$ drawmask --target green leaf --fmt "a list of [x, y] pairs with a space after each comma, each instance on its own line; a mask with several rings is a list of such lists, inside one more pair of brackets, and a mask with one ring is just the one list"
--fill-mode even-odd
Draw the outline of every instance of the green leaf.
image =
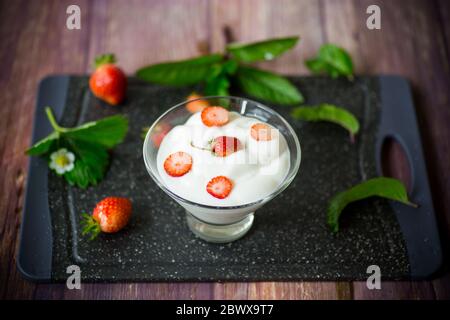
[[49, 157], [51, 152], [56, 148], [65, 148], [75, 155], [74, 168], [70, 171], [63, 174], [68, 183], [83, 188], [96, 184], [103, 179], [105, 173], [109, 163], [109, 157], [108, 150], [123, 140], [126, 134], [128, 127], [128, 121], [125, 117], [118, 115], [87, 123], [75, 128], [66, 128], [60, 127], [56, 121], [50, 108], [47, 106], [46, 111], [48, 119], [55, 131], [45, 138], [37, 143], [27, 151], [28, 154]]
[[301, 103], [304, 101], [303, 97], [296, 87], [291, 84], [287, 79], [273, 73], [249, 67], [239, 66], [236, 74], [237, 82], [244, 92], [257, 98], [278, 104], [289, 105]]
[[292, 116], [298, 120], [313, 121], [326, 121], [335, 123], [343, 127], [348, 130], [352, 138], [358, 133], [360, 127], [359, 122], [355, 116], [346, 109], [329, 104], [321, 104], [317, 106], [307, 106], [294, 108], [292, 111]]
[[64, 174], [65, 179], [72, 185], [75, 185], [81, 188], [85, 188], [91, 185], [95, 185], [102, 180], [107, 168], [109, 161], [109, 156], [107, 150], [102, 146], [94, 143], [83, 141], [83, 142], [71, 139], [64, 139], [63, 143], [75, 154], [75, 164], [74, 169]]
[[206, 86], [204, 91], [206, 96], [226, 96], [230, 95], [228, 90], [229, 86], [230, 85], [228, 80], [225, 76], [221, 75], [217, 77], [206, 82]]
[[238, 66], [238, 64], [236, 60], [230, 59], [231, 60], [227, 60], [222, 66], [222, 73], [230, 75], [234, 75], [236, 73]]
[[375, 196], [397, 201], [410, 206], [417, 207], [417, 205], [409, 201], [405, 187], [399, 180], [385, 177], [379, 177], [368, 180], [349, 189], [334, 196], [331, 200], [328, 208], [327, 221], [329, 226], [333, 232], [337, 232], [339, 229], [339, 218], [344, 208], [350, 203]]
[[154, 83], [165, 85], [172, 85], [177, 86], [192, 85], [205, 80], [209, 76], [211, 67], [215, 64], [219, 63], [223, 60], [223, 56], [220, 54], [212, 54], [186, 60], [156, 64], [142, 68], [137, 71], [137, 76], [143, 80]]
[[32, 156], [36, 156], [44, 154], [48, 152], [52, 147], [54, 143], [59, 137], [59, 136], [58, 132], [54, 132], [49, 135], [43, 139], [39, 141], [34, 145], [27, 150], [26, 149], [26, 154]]
[[227, 51], [230, 52], [235, 59], [241, 62], [249, 63], [257, 61], [266, 60], [271, 60], [287, 51], [292, 48], [298, 43], [299, 37], [289, 37], [285, 38], [279, 38], [258, 42], [247, 44], [231, 44], [226, 47]]
[[320, 73], [326, 69], [326, 63], [323, 61], [317, 58], [313, 58], [305, 61], [305, 65], [314, 73]]
[[106, 148], [111, 148], [124, 140], [128, 127], [128, 119], [120, 115], [115, 115], [100, 120], [86, 123], [76, 128], [65, 131], [64, 135], [73, 139], [96, 143]]
[[316, 58], [310, 59], [305, 62], [305, 65], [314, 73], [326, 73], [332, 77], [335, 78], [341, 75], [351, 77], [353, 74], [353, 63], [351, 58], [349, 54], [344, 49], [332, 44], [325, 44], [320, 47], [319, 52]]

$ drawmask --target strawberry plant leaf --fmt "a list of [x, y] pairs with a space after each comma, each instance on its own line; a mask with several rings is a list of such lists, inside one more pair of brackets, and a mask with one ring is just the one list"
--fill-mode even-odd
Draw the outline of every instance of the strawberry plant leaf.
[[72, 185], [75, 185], [81, 188], [85, 188], [91, 185], [95, 185], [102, 180], [107, 168], [109, 161], [109, 157], [107, 149], [95, 143], [87, 142], [81, 142], [71, 139], [64, 139], [63, 142], [67, 147], [70, 150], [74, 153], [76, 157], [74, 169], [64, 174], [65, 179]]
[[66, 130], [63, 134], [67, 137], [88, 142], [94, 142], [106, 148], [111, 148], [122, 141], [128, 129], [128, 119], [120, 115], [116, 115], [96, 121], [89, 122], [75, 128]]
[[352, 77], [353, 73], [353, 63], [351, 58], [347, 51], [335, 45], [331, 44], [325, 44], [320, 47], [318, 54], [315, 58], [307, 60], [304, 64], [314, 73], [326, 73], [333, 78], [343, 75], [342, 76]]
[[162, 63], [148, 66], [140, 69], [137, 72], [137, 77], [143, 80], [154, 83], [164, 85], [182, 86], [187, 85], [193, 85], [205, 80], [209, 76], [211, 67], [216, 64], [222, 62], [223, 58], [222, 54], [212, 54], [190, 59], [178, 61]]
[[[56, 121], [50, 108], [46, 107], [47, 116], [55, 132], [38, 142], [26, 151], [30, 155], [37, 155], [52, 159], [51, 152], [55, 151], [55, 147], [66, 149], [67, 152], [72, 154], [73, 167], [63, 172], [63, 176], [69, 184], [84, 188], [90, 185], [95, 185], [103, 179], [105, 173], [109, 163], [109, 157], [108, 150], [124, 140], [128, 127], [128, 121], [125, 117], [118, 115], [109, 117], [96, 121], [86, 123], [78, 127], [72, 128], [66, 128], [60, 127]], [[55, 161], [50, 164], [55, 166]]]
[[339, 228], [339, 218], [344, 208], [350, 203], [375, 196], [397, 201], [407, 205], [417, 207], [417, 205], [409, 201], [406, 190], [402, 182], [396, 179], [384, 177], [378, 177], [366, 181], [336, 195], [330, 200], [327, 216], [327, 221], [329, 226], [334, 233], [338, 232]]
[[227, 46], [226, 49], [236, 60], [240, 62], [249, 63], [257, 61], [267, 60], [271, 60], [287, 51], [292, 48], [298, 43], [299, 37], [289, 37], [285, 38], [278, 38], [247, 44], [234, 43]]
[[26, 154], [32, 156], [36, 156], [44, 154], [48, 152], [52, 147], [54, 143], [59, 137], [59, 136], [58, 132], [52, 132], [52, 133], [43, 139], [39, 141], [34, 145], [28, 149], [26, 150]]
[[236, 75], [238, 84], [244, 92], [257, 98], [278, 104], [289, 105], [302, 103], [304, 99], [302, 95], [295, 86], [290, 83], [287, 79], [273, 73], [246, 66], [239, 66]]
[[338, 124], [348, 130], [352, 139], [359, 131], [360, 125], [358, 120], [352, 113], [345, 109], [334, 105], [328, 104], [321, 104], [317, 106], [307, 106], [297, 107], [293, 109], [291, 114], [295, 119], [309, 121], [326, 121]]

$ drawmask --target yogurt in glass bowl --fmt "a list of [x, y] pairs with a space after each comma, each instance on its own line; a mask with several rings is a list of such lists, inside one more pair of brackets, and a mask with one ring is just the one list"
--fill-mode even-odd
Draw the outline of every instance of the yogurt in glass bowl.
[[[252, 227], [255, 211], [287, 188], [297, 174], [300, 165], [301, 151], [297, 136], [286, 120], [273, 110], [257, 102], [248, 99], [235, 97], [205, 97], [181, 103], [171, 108], [159, 117], [148, 130], [143, 147], [143, 154], [145, 165], [150, 175], [160, 188], [186, 209], [187, 222], [190, 229], [199, 237], [210, 242], [222, 243], [238, 240]], [[193, 102], [207, 107], [201, 111], [193, 112]]]

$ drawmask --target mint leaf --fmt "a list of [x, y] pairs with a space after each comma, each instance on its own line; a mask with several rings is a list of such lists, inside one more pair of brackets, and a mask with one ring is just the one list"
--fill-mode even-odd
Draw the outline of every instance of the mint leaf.
[[223, 56], [220, 54], [212, 54], [186, 60], [156, 64], [142, 68], [137, 71], [137, 77], [143, 80], [154, 83], [165, 85], [172, 85], [177, 86], [192, 85], [205, 80], [209, 76], [211, 67], [215, 64], [219, 63], [223, 60]]
[[238, 66], [238, 62], [232, 59], [231, 60], [227, 60], [222, 66], [222, 73], [229, 75], [233, 75], [236, 73]]
[[215, 78], [211, 79], [206, 82], [205, 90], [204, 91], [206, 96], [227, 96], [230, 94], [229, 93], [228, 89], [230, 84], [227, 78], [223, 75], [220, 75]]
[[27, 150], [26, 149], [26, 154], [32, 156], [36, 156], [44, 154], [48, 152], [52, 147], [54, 143], [59, 137], [59, 136], [58, 132], [54, 132], [49, 135], [43, 139], [38, 142], [33, 146]]
[[327, 221], [329, 226], [333, 232], [338, 232], [339, 228], [339, 218], [344, 208], [350, 203], [371, 197], [376, 196], [392, 200], [398, 201], [407, 205], [417, 207], [417, 205], [409, 201], [406, 190], [402, 182], [396, 179], [384, 177], [379, 177], [368, 180], [349, 189], [334, 196], [331, 200], [328, 208]]
[[340, 76], [346, 76], [351, 77], [353, 74], [353, 63], [351, 58], [349, 54], [344, 49], [332, 44], [325, 44], [320, 47], [318, 54], [315, 58], [307, 60], [304, 64], [314, 73], [326, 73], [333, 78]]
[[280, 76], [270, 72], [261, 70], [255, 68], [243, 66], [239, 66], [236, 75], [238, 84], [244, 92], [257, 98], [278, 104], [289, 105], [301, 103], [304, 101], [303, 97], [296, 87], [291, 84], [288, 80]]
[[286, 38], [278, 38], [247, 44], [231, 44], [226, 47], [226, 50], [231, 53], [234, 58], [240, 62], [250, 63], [252, 62], [264, 60], [271, 60], [287, 51], [292, 48], [298, 43], [299, 37], [288, 37]]
[[236, 72], [238, 65], [236, 61], [232, 60], [228, 60], [221, 64], [217, 64], [212, 67], [210, 75], [206, 78], [205, 85], [204, 94], [208, 96], [229, 96], [229, 91], [228, 91], [230, 84], [228, 77]]
[[320, 73], [325, 70], [326, 70], [327, 66], [325, 62], [324, 61], [317, 58], [313, 58], [306, 61], [305, 60], [305, 65], [314, 73]]
[[329, 104], [321, 104], [317, 106], [306, 106], [298, 107], [293, 109], [291, 114], [295, 119], [309, 121], [326, 121], [334, 123], [339, 125], [343, 127], [348, 130], [352, 139], [358, 132], [360, 127], [359, 122], [355, 116], [346, 109]]
[[69, 129], [64, 132], [64, 136], [74, 139], [90, 142], [94, 142], [106, 148], [111, 148], [122, 141], [128, 129], [128, 119], [119, 115], [108, 117], [100, 120], [86, 123], [74, 129]]

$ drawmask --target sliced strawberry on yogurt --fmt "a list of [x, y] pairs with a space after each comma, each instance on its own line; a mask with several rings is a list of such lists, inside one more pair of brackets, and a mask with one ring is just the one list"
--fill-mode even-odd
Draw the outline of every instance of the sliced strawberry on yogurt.
[[206, 107], [203, 111], [202, 110], [201, 117], [203, 124], [209, 127], [216, 126], [222, 126], [228, 122], [229, 118], [228, 110], [222, 107], [218, 106], [212, 106], [210, 107]]
[[234, 137], [224, 136], [220, 136], [215, 138], [211, 144], [212, 148], [212, 150], [216, 156], [223, 157], [227, 156], [241, 149], [241, 145], [240, 140]]
[[230, 193], [232, 189], [233, 185], [231, 181], [231, 180], [224, 176], [216, 176], [209, 181], [206, 188], [207, 192], [213, 196], [219, 199], [223, 199], [227, 197]]
[[257, 123], [251, 126], [251, 137], [257, 141], [268, 141], [272, 140], [272, 137], [271, 133], [272, 127], [264, 123]]
[[167, 174], [173, 177], [178, 177], [182, 176], [190, 171], [192, 166], [193, 161], [191, 156], [187, 153], [179, 151], [172, 154], [168, 156], [164, 162], [164, 168]]

